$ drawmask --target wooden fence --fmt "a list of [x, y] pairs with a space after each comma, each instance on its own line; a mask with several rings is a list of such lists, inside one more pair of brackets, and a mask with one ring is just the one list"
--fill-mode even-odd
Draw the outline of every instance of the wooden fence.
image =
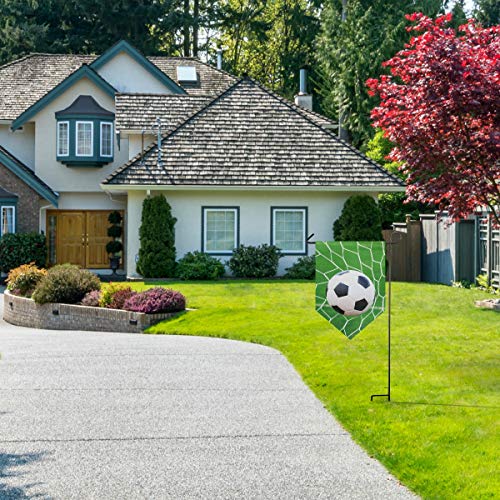
[[421, 240], [421, 225], [420, 221], [411, 221], [408, 216], [406, 223], [395, 223], [392, 230], [383, 230], [383, 236], [385, 241], [391, 247], [386, 251], [390, 252], [390, 257], [392, 264], [391, 279], [395, 281], [417, 282], [421, 281], [421, 264], [422, 260], [421, 253], [422, 249]]
[[440, 218], [435, 214], [422, 214], [419, 221], [411, 221], [408, 216], [405, 223], [395, 223], [392, 230], [383, 230], [383, 236], [387, 243], [394, 242], [390, 247], [392, 266], [392, 280], [399, 281], [441, 283], [450, 285], [452, 281], [464, 280], [474, 282], [477, 274], [487, 274], [492, 287], [500, 288], [500, 230], [493, 227], [492, 222], [485, 214], [455, 223], [445, 215]]

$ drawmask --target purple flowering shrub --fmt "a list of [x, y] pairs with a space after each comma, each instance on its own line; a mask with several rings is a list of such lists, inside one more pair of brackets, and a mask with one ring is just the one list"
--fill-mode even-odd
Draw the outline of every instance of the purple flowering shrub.
[[171, 289], [156, 287], [136, 294], [127, 299], [124, 305], [125, 310], [150, 314], [154, 313], [171, 312], [175, 312], [185, 310], [186, 303], [186, 299], [181, 293]]
[[101, 296], [101, 291], [99, 290], [92, 290], [85, 295], [81, 302], [82, 305], [85, 306], [98, 307]]

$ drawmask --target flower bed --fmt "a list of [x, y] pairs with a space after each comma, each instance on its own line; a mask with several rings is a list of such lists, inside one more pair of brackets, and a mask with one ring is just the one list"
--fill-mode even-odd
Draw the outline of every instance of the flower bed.
[[6, 303], [4, 309], [4, 320], [16, 325], [38, 328], [69, 330], [112, 331], [137, 333], [154, 323], [171, 317], [186, 309], [186, 299], [180, 292], [170, 289], [158, 287], [138, 292], [123, 284], [112, 283], [102, 288], [99, 278], [91, 272], [72, 265], [59, 265], [47, 270], [39, 268], [32, 263], [11, 270], [7, 280]]
[[146, 313], [107, 308], [55, 303], [37, 304], [31, 299], [14, 295], [5, 290], [4, 295], [4, 320], [15, 325], [34, 328], [61, 330], [108, 331], [132, 333], [140, 333], [146, 328], [157, 322], [174, 317], [181, 312], [146, 314]]

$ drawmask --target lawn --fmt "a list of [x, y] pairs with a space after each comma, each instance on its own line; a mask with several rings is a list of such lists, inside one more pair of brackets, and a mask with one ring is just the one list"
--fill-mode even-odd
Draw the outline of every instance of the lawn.
[[[259, 282], [226, 281], [213, 283], [165, 283], [184, 293], [194, 311], [150, 328], [148, 333], [211, 336], [259, 343], [275, 348], [283, 353], [326, 407], [370, 454], [379, 460], [406, 485], [425, 498], [491, 498], [500, 496], [498, 465], [498, 435], [500, 355], [500, 313], [473, 308], [473, 299], [486, 297], [485, 293], [436, 285], [397, 283], [393, 284], [393, 401], [388, 403], [381, 399], [370, 403], [370, 394], [384, 392], [386, 387], [386, 315], [382, 316], [350, 342], [314, 311], [314, 287], [313, 283], [281, 281]], [[137, 284], [138, 289], [150, 285]]]

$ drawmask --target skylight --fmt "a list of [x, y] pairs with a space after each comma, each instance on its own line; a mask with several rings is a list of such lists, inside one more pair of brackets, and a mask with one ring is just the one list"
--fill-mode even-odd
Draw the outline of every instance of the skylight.
[[197, 82], [197, 78], [196, 69], [194, 66], [178, 66], [177, 69], [177, 80], [180, 82]]

